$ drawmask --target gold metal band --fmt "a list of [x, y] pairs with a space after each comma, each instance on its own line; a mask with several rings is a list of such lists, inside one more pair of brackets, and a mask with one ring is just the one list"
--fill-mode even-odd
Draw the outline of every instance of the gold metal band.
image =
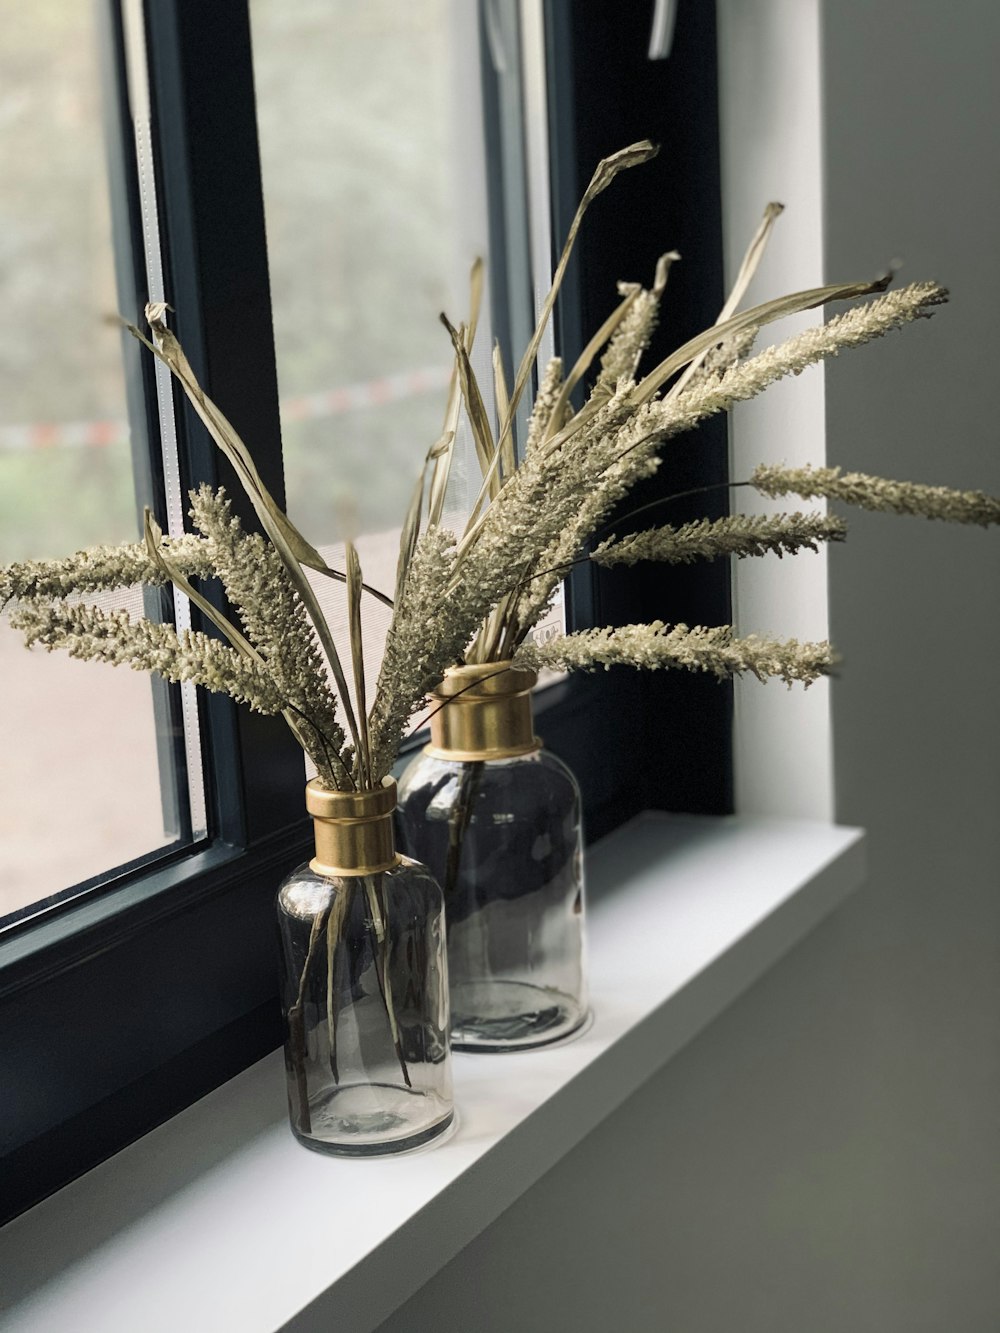
[[316, 854], [309, 864], [315, 872], [327, 876], [361, 876], [386, 871], [400, 863], [395, 848], [392, 816], [396, 803], [396, 783], [388, 777], [381, 788], [373, 791], [345, 792], [327, 790], [315, 778], [306, 785], [306, 807], [313, 819]]
[[510, 758], [535, 752], [542, 746], [533, 730], [531, 691], [537, 680], [537, 672], [511, 666], [510, 661], [449, 668], [433, 696], [437, 710], [431, 718], [431, 739], [424, 752], [433, 757], [458, 761], [478, 762]]

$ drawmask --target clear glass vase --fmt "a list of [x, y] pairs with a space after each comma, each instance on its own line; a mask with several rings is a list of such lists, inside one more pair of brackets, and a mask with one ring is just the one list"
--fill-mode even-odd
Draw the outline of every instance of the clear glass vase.
[[394, 853], [392, 823], [396, 784], [389, 782], [380, 792], [332, 793], [313, 782], [307, 787], [307, 805], [314, 818], [317, 856], [288, 875], [278, 892], [286, 1066], [291, 1129], [300, 1142], [318, 1151], [343, 1156], [372, 1156], [411, 1150], [441, 1135], [453, 1120], [445, 921], [441, 889], [424, 865]]
[[580, 1026], [587, 1013], [581, 808], [578, 785], [565, 764], [542, 749], [533, 733], [530, 694], [536, 674], [492, 664], [451, 670], [438, 693], [445, 705], [432, 719], [432, 743], [409, 765], [400, 782], [396, 819], [399, 846], [426, 864], [444, 888], [447, 919], [452, 1043], [455, 1048], [483, 1051], [529, 1049], [563, 1038]]

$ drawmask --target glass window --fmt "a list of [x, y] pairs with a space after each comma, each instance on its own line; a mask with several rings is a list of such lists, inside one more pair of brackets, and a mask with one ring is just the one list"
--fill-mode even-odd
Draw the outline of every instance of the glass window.
[[[63, 555], [86, 545], [137, 539], [137, 516], [119, 332], [103, 319], [117, 308], [102, 108], [102, 81], [94, 9], [71, 0], [40, 0], [27, 6], [4, 0], [0, 84], [0, 310], [0, 562]], [[171, 843], [177, 836], [163, 688], [132, 672], [26, 648], [0, 619], [0, 736], [0, 922], [61, 891]], [[130, 598], [133, 614], [144, 611], [141, 590]]]
[[[476, 31], [448, 0], [415, 0], [405, 6], [382, 0], [361, 6], [313, 0], [251, 0], [255, 77], [289, 513], [307, 531], [321, 537], [352, 518], [363, 533], [397, 527], [408, 502], [416, 467], [439, 434], [452, 361], [450, 341], [437, 316], [445, 310], [455, 323], [466, 316], [470, 262], [485, 250], [486, 237], [475, 223], [484, 213], [481, 161], [472, 161], [456, 111], [456, 75], [470, 66], [475, 88]], [[478, 104], [472, 101], [466, 112], [481, 143]]]
[[[279, 384], [284, 471], [289, 514], [336, 568], [344, 568], [340, 539], [347, 532], [356, 537], [366, 582], [392, 596], [401, 520], [425, 453], [440, 435], [452, 363], [451, 341], [438, 316], [445, 311], [455, 325], [468, 317], [470, 265], [488, 250], [476, 7], [451, 0], [375, 0], [363, 6], [319, 0], [251, 0], [259, 136]], [[453, 524], [464, 521], [475, 454], [463, 435], [459, 442], [449, 501]], [[366, 656], [370, 674], [377, 672], [389, 613], [371, 597], [366, 600]], [[347, 646], [343, 590], [320, 578], [316, 586], [337, 638]], [[492, 398], [488, 301], [480, 321], [474, 366], [485, 392]]]

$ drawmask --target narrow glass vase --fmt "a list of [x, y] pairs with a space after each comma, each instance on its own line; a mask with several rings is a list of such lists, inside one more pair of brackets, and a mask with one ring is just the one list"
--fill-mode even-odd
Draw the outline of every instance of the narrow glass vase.
[[406, 770], [400, 783], [396, 821], [400, 847], [426, 864], [443, 887], [447, 913], [452, 1045], [458, 1049], [499, 1052], [543, 1046], [565, 1037], [581, 1025], [587, 1013], [581, 808], [579, 789], [569, 769], [534, 737], [530, 692], [537, 674], [500, 663], [450, 669], [436, 695], [431, 742]]
[[352, 793], [327, 791], [314, 780], [306, 786], [307, 807], [314, 820], [317, 856], [288, 875], [278, 892], [286, 1066], [291, 1129], [301, 1143], [320, 1152], [346, 1156], [373, 1156], [408, 1151], [441, 1135], [453, 1120], [445, 924], [441, 889], [425, 867], [395, 853], [392, 820], [396, 791], [391, 779], [380, 790]]

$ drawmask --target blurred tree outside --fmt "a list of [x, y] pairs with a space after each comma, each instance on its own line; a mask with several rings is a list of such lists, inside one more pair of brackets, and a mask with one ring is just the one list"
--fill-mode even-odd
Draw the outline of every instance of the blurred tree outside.
[[[251, 0], [262, 165], [289, 511], [315, 541], [329, 541], [345, 512], [366, 533], [399, 526], [422, 458], [440, 433], [452, 346], [437, 316], [445, 309], [455, 323], [465, 317], [466, 293], [453, 291], [457, 251], [455, 218], [463, 199], [453, 119], [454, 61], [453, 0], [368, 0], [362, 7], [346, 0]], [[349, 385], [367, 385], [373, 406], [297, 420], [293, 407], [298, 397]], [[438, 372], [427, 388], [392, 401], [377, 401], [388, 377], [429, 370]]]
[[[119, 331], [102, 322], [116, 307], [98, 57], [91, 6], [68, 0], [0, 0], [4, 36], [0, 51], [0, 261], [0, 560], [59, 554], [91, 542], [133, 539], [137, 532], [125, 414]], [[105, 444], [66, 444], [67, 428], [91, 422], [112, 422]]]

